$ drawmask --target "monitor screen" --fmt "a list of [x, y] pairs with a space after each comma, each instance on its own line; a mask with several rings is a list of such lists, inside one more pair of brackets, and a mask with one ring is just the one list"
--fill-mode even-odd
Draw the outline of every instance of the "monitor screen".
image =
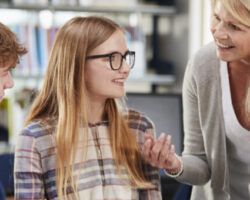
[[141, 94], [127, 93], [127, 103], [128, 107], [133, 108], [140, 111], [144, 113], [153, 121], [155, 125], [156, 134], [157, 138], [163, 132], [172, 135], [172, 141], [175, 145], [176, 153], [180, 155], [182, 151], [183, 137], [182, 111], [182, 101], [181, 94]]

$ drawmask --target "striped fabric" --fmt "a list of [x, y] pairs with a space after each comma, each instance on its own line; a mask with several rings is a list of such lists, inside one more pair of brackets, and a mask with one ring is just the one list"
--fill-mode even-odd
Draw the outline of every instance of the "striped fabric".
[[[125, 168], [121, 168], [120, 174], [117, 173], [114, 160], [112, 156], [108, 133], [108, 121], [95, 124], [89, 125], [88, 130], [88, 138], [86, 158], [85, 162], [82, 161], [84, 139], [81, 133], [77, 146], [78, 151], [74, 163], [74, 173], [78, 178], [78, 196], [82, 199], [86, 200], [90, 199], [99, 200], [133, 200], [137, 199], [146, 200], [154, 200], [161, 199], [159, 175], [158, 170], [146, 164], [143, 167], [147, 177], [157, 188], [141, 190], [129, 187], [129, 178]], [[58, 199], [56, 190], [55, 177], [55, 156], [56, 152], [55, 143], [55, 121], [51, 120], [48, 126], [37, 122], [32, 123], [23, 130], [19, 136], [15, 154], [15, 167], [14, 171], [15, 179], [15, 199]], [[136, 136], [139, 145], [143, 145], [144, 139], [143, 135], [146, 132], [154, 134], [153, 124], [145, 115], [133, 110], [129, 110], [128, 115], [129, 127]], [[67, 195], [68, 199], [74, 199], [73, 194], [69, 191]], [[84, 130], [78, 130], [81, 132]]]

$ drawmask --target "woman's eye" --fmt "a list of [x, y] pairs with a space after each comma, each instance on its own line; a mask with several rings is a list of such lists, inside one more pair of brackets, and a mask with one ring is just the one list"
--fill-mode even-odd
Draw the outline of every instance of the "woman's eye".
[[233, 24], [230, 24], [228, 25], [230, 29], [235, 30], [241, 30], [238, 26]]
[[213, 18], [215, 21], [220, 21], [220, 18], [216, 15], [214, 13]]
[[217, 15], [213, 15], [211, 19], [211, 25], [213, 26], [217, 25], [220, 21], [220, 20]]

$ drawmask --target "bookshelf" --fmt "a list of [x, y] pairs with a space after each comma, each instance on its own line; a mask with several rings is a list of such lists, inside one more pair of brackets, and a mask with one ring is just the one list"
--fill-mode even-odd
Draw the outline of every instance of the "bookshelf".
[[124, 7], [118, 6], [114, 7], [108, 6], [78, 6], [66, 5], [68, 6], [62, 5], [49, 5], [27, 4], [26, 5], [20, 4], [2, 4], [4, 5], [0, 5], [2, 10], [3, 9], [13, 9], [17, 10], [38, 11], [44, 10], [59, 11], [63, 11], [78, 12], [99, 13], [105, 13], [122, 14], [126, 14], [137, 13], [153, 15], [168, 16], [173, 16], [176, 12], [176, 10], [174, 6], [168, 6], [146, 5], [137, 5]]
[[[20, 23], [18, 19], [10, 24], [11, 27], [21, 40], [25, 43], [29, 50], [29, 54], [25, 56], [21, 62], [19, 67], [17, 67], [14, 73], [14, 77], [20, 81], [28, 79], [42, 79], [45, 72], [50, 50], [57, 30], [62, 24], [75, 15], [107, 15], [125, 26], [136, 34], [132, 40], [130, 48], [137, 52], [137, 57], [135, 67], [131, 73], [131, 79], [128, 81], [134, 84], [143, 82], [154, 85], [157, 84], [165, 86], [170, 86], [174, 84], [175, 78], [173, 74], [161, 75], [155, 75], [154, 72], [148, 73], [148, 66], [147, 62], [149, 59], [146, 51], [147, 39], [146, 36], [152, 34], [152, 30], [147, 30], [151, 28], [149, 24], [152, 23], [152, 16], [158, 16], [169, 19], [173, 18], [176, 13], [176, 9], [175, 6], [169, 6], [147, 5], [139, 4], [132, 0], [131, 6], [128, 1], [127, 6], [117, 5], [113, 6], [83, 5], [74, 5], [59, 4], [55, 5], [50, 2], [44, 5], [44, 1], [37, 1], [37, 3], [18, 3], [24, 0], [16, 0], [11, 3], [0, 4], [0, 11], [10, 11], [14, 13], [22, 11], [19, 15], [26, 16]], [[51, 25], [45, 28], [39, 20], [39, 15], [45, 12], [52, 14]], [[147, 19], [146, 23], [142, 20]], [[148, 47], [147, 51], [151, 51]]]

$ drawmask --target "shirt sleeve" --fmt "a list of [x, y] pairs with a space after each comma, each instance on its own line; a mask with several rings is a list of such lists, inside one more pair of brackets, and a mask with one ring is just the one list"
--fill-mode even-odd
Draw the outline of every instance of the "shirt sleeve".
[[[154, 123], [144, 114], [138, 111], [134, 110], [129, 110], [129, 114], [128, 116], [129, 122], [129, 126], [132, 132], [135, 133], [137, 142], [139, 146], [141, 149], [143, 145], [145, 140], [144, 138], [144, 134], [147, 133], [151, 134], [154, 138], [156, 136], [154, 127]], [[155, 186], [155, 187], [148, 189], [140, 189], [139, 192], [139, 199], [142, 200], [161, 200], [161, 192], [159, 172], [158, 168], [153, 167], [145, 162], [143, 162], [142, 165], [142, 169], [144, 173], [146, 179]]]
[[41, 159], [40, 153], [37, 149], [36, 144], [36, 138], [33, 134], [31, 130], [25, 128], [18, 137], [17, 143], [15, 151], [14, 177], [15, 187], [15, 200], [36, 199], [45, 199], [44, 194], [44, 185], [42, 172]]

